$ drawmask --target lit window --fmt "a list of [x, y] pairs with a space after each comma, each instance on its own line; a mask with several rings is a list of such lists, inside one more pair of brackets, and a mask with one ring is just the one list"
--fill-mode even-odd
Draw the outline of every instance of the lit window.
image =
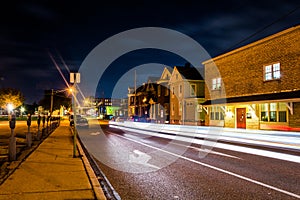
[[277, 111], [276, 113], [277, 107], [277, 103], [270, 103], [270, 122], [276, 122], [277, 120]]
[[260, 105], [261, 115], [261, 121], [268, 122], [287, 122], [287, 108], [285, 103], [265, 103], [267, 104], [262, 104]]
[[261, 104], [261, 121], [269, 121], [269, 117], [268, 104]]
[[280, 63], [275, 63], [275, 64], [264, 66], [264, 80], [266, 81], [271, 80], [280, 79]]
[[216, 78], [212, 79], [212, 89], [215, 90], [221, 89], [221, 78]]
[[217, 106], [213, 106], [212, 108], [211, 106], [210, 119], [211, 120], [224, 120], [224, 116], [223, 109], [220, 108], [222, 107]]
[[281, 122], [287, 122], [287, 108], [285, 103], [279, 103], [278, 108], [278, 121]]

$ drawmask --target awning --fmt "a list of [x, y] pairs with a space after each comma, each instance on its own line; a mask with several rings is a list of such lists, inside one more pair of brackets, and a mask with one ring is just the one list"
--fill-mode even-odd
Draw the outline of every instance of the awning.
[[297, 91], [291, 91], [274, 93], [266, 94], [253, 95], [236, 97], [222, 98], [218, 99], [210, 100], [205, 101], [202, 105], [206, 105], [225, 104], [233, 104], [251, 102], [251, 103], [255, 102], [259, 102], [282, 101], [280, 102], [287, 101], [300, 101], [300, 90], [295, 90]]

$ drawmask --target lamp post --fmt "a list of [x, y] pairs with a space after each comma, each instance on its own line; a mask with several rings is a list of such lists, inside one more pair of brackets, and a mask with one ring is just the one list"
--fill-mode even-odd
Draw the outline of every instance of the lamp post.
[[71, 89], [69, 88], [61, 90], [56, 90], [56, 91], [53, 89], [51, 89], [51, 95], [50, 110], [50, 111], [51, 116], [53, 111], [53, 107], [54, 99], [53, 101], [54, 94], [61, 93], [59, 92], [71, 91]]

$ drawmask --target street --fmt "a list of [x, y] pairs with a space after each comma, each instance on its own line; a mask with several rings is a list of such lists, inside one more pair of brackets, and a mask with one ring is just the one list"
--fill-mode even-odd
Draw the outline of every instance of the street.
[[[98, 160], [98, 164], [105, 175], [122, 199], [300, 199], [300, 166], [298, 162], [289, 161], [230, 150], [222, 149], [217, 147], [209, 149], [198, 144], [145, 135], [138, 133], [111, 128], [106, 125], [101, 125], [102, 131], [99, 126], [92, 122], [89, 130], [79, 130], [79, 134], [81, 139], [91, 154]], [[299, 158], [300, 152], [295, 151], [290, 154]], [[272, 153], [270, 148], [263, 151]], [[286, 150], [283, 154], [287, 154]]]

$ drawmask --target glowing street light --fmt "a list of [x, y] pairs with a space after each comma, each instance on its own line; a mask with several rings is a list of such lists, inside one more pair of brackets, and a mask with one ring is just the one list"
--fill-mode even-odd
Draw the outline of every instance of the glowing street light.
[[23, 107], [20, 108], [21, 114], [22, 117], [25, 110], [25, 108]]
[[54, 94], [67, 91], [71, 92], [72, 90], [72, 88], [66, 88], [68, 89], [58, 90], [51, 89], [51, 98], [50, 111], [51, 115], [53, 111], [53, 98]]
[[7, 103], [7, 109], [10, 114], [12, 112], [14, 108], [13, 104], [9, 103], [8, 105]]

